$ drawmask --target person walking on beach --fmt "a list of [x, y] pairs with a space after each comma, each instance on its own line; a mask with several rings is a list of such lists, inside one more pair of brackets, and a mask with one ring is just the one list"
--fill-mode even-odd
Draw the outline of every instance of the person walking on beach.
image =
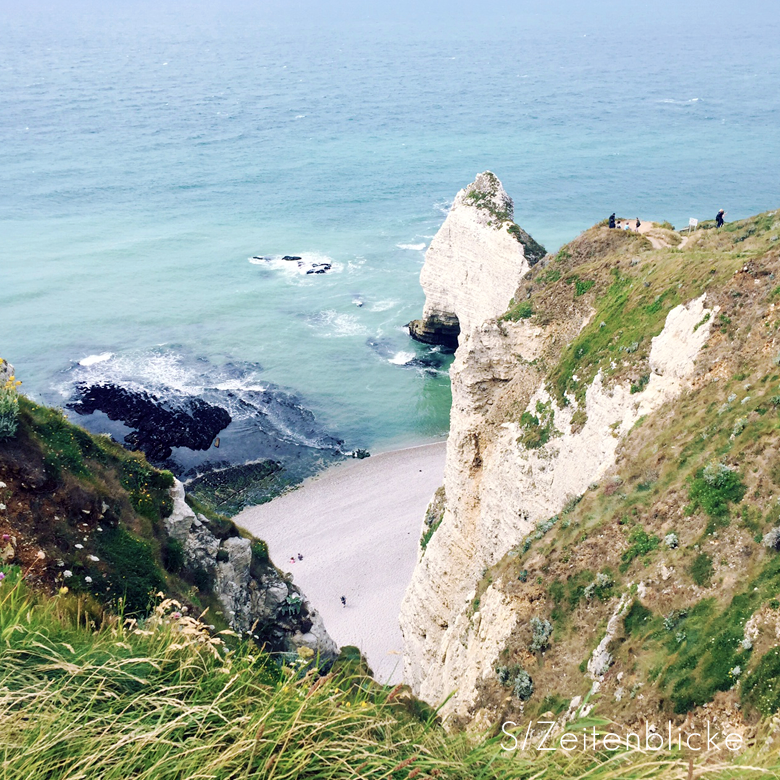
[[716, 228], [721, 228], [724, 224], [725, 211], [721, 208], [718, 212], [716, 216]]
[[616, 220], [615, 213], [612, 213], [609, 219], [608, 225], [610, 229], [612, 229], [616, 228]]
[[340, 598], [341, 604], [342, 602], [342, 607], [346, 607], [346, 597], [342, 595]]

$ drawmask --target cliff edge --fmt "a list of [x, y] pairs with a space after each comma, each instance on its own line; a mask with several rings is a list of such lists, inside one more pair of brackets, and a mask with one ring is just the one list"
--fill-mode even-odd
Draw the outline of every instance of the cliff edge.
[[[425, 312], [453, 309], [467, 314], [451, 373], [453, 402], [444, 482], [424, 519], [418, 562], [402, 606], [406, 679], [424, 700], [439, 706], [451, 724], [487, 727], [511, 716], [553, 714], [565, 720], [592, 710], [629, 721], [694, 713], [701, 706], [746, 729], [740, 708], [748, 704], [764, 713], [780, 706], [779, 697], [767, 699], [778, 623], [767, 611], [780, 591], [780, 562], [776, 554], [780, 476], [767, 458], [778, 450], [777, 291], [779, 218], [773, 212], [728, 226], [727, 231], [702, 230], [683, 241], [674, 231], [657, 228], [654, 243], [635, 233], [596, 226], [524, 272], [504, 309], [489, 311], [482, 288], [457, 275], [450, 290], [435, 291]], [[487, 277], [494, 254], [470, 259]], [[451, 258], [465, 253], [451, 245]]]

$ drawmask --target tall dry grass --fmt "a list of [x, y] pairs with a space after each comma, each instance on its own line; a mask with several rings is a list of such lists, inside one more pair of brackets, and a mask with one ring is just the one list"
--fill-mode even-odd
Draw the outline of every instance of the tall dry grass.
[[5, 780], [88, 780], [155, 780], [268, 778], [407, 780], [430, 778], [592, 778], [596, 780], [739, 778], [775, 773], [780, 765], [777, 749], [754, 750], [740, 759], [741, 765], [718, 764], [706, 756], [690, 766], [686, 758], [671, 758], [637, 752], [617, 755], [505, 753], [499, 739], [447, 734], [430, 716], [415, 714], [414, 708], [404, 706], [398, 689], [391, 690], [346, 670], [322, 676], [303, 662], [282, 667], [250, 645], [211, 635], [201, 622], [183, 613], [178, 603], [165, 599], [145, 622], [108, 620], [96, 628], [81, 611], [81, 603], [64, 594], [49, 600], [30, 595], [18, 571], [9, 572], [0, 586], [0, 779]]

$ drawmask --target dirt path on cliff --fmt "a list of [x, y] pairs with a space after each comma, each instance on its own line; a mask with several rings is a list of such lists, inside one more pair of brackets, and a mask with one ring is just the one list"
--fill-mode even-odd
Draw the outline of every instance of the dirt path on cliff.
[[[384, 682], [399, 683], [402, 676], [402, 638], [398, 622], [401, 601], [415, 565], [424, 513], [435, 490], [442, 484], [446, 442], [437, 443], [380, 454], [364, 460], [340, 464], [307, 481], [300, 488], [266, 504], [245, 509], [233, 521], [268, 543], [271, 558], [280, 569], [292, 572], [294, 580], [321, 613], [328, 632], [338, 645], [357, 645], [363, 650], [377, 677]], [[347, 596], [346, 608], [339, 603], [342, 595]]]
[[[661, 227], [658, 223], [640, 220], [641, 224], [637, 232], [635, 229], [635, 220], [618, 220], [616, 224], [616, 229], [626, 229], [626, 224], [629, 224], [631, 230], [645, 236], [650, 242], [655, 250], [674, 246], [674, 242], [668, 236], [669, 231]], [[687, 240], [687, 236], [680, 245], [681, 247]]]

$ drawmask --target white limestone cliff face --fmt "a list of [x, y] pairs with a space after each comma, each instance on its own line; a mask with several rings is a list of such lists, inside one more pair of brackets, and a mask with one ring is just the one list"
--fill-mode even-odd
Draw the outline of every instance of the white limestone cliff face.
[[[520, 281], [532, 265], [544, 255], [544, 249], [513, 222], [514, 206], [499, 180], [490, 171], [478, 175], [473, 183], [458, 193], [444, 223], [430, 244], [420, 278], [426, 297], [422, 320], [418, 321], [423, 331], [430, 325], [433, 332], [439, 323], [449, 324], [456, 316], [461, 334], [466, 334], [479, 325], [507, 309]], [[420, 340], [437, 343], [435, 332], [429, 338], [422, 334]], [[419, 336], [412, 327], [412, 335]]]
[[[470, 307], [459, 303], [471, 326], [463, 333], [451, 372], [453, 400], [445, 473], [445, 506], [442, 521], [420, 556], [403, 603], [400, 619], [405, 641], [405, 680], [421, 698], [436, 706], [454, 692], [444, 709], [445, 715], [473, 718], [479, 680], [494, 675], [498, 657], [517, 621], [517, 606], [492, 584], [481, 594], [477, 609], [473, 607], [477, 587], [485, 572], [534, 529], [535, 525], [559, 513], [569, 499], [580, 495], [614, 465], [618, 444], [642, 416], [651, 414], [690, 386], [697, 355], [711, 332], [704, 296], [670, 311], [662, 332], [653, 339], [649, 359], [650, 379], [643, 393], [631, 394], [629, 384], [608, 387], [600, 373], [585, 392], [586, 423], [577, 427], [571, 423], [577, 402], [559, 409], [532, 362], [548, 349], [553, 338], [568, 341], [588, 322], [587, 314], [568, 323], [566, 332], [534, 326], [527, 321], [516, 323], [498, 322], [495, 318], [505, 310], [493, 310], [483, 323], [468, 320], [489, 309], [481, 289], [473, 293], [481, 302]], [[549, 441], [537, 449], [526, 449], [519, 441], [523, 431], [517, 421], [524, 410], [534, 411], [538, 401], [553, 415], [554, 431]], [[451, 301], [467, 296], [467, 287], [459, 277]], [[443, 290], [435, 301], [448, 300]]]

